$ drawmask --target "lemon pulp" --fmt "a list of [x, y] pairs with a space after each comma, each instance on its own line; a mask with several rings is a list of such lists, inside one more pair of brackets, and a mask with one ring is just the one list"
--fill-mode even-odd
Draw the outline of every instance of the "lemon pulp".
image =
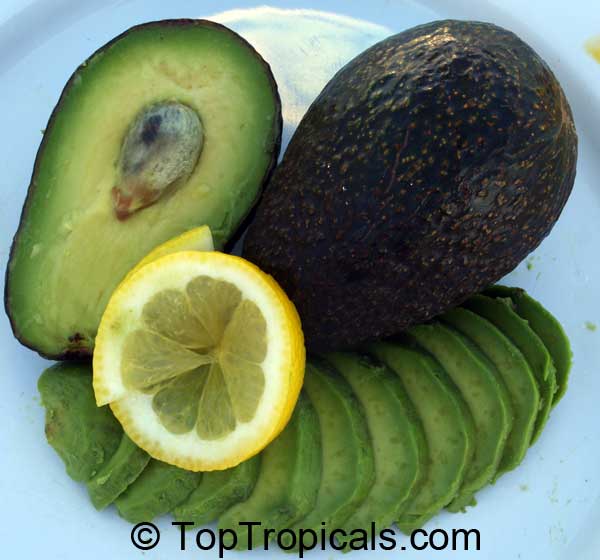
[[141, 326], [128, 334], [125, 340], [121, 360], [121, 370], [124, 387], [152, 394], [152, 407], [165, 428], [174, 434], [183, 434], [195, 429], [202, 439], [219, 439], [233, 431], [238, 422], [246, 422], [252, 419], [264, 390], [265, 378], [261, 365], [267, 353], [266, 322], [256, 303], [242, 297], [240, 290], [234, 284], [206, 276], [197, 276], [188, 282], [184, 291], [169, 289], [157, 293], [143, 306]]

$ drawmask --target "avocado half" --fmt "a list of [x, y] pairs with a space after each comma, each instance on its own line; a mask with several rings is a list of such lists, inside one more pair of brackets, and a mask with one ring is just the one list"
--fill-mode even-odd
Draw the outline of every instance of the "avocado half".
[[554, 74], [536, 52], [512, 32], [488, 23], [446, 20], [419, 26], [385, 39], [353, 59], [333, 77], [305, 114], [266, 190], [245, 239], [244, 256], [274, 276], [295, 303], [302, 321], [307, 347], [313, 351], [331, 351], [390, 336], [433, 317], [492, 284], [516, 267], [548, 234], [561, 213], [574, 183], [577, 154], [577, 137], [570, 107]]
[[231, 238], [256, 201], [278, 158], [281, 140], [281, 103], [270, 67], [244, 39], [222, 25], [203, 20], [163, 20], [133, 27], [98, 50], [76, 70], [67, 84], [45, 130], [7, 268], [5, 305], [15, 335], [23, 344], [50, 358], [84, 357], [91, 354], [99, 321], [111, 293], [128, 271], [155, 246], [195, 226], [206, 224], [211, 228], [217, 249]]

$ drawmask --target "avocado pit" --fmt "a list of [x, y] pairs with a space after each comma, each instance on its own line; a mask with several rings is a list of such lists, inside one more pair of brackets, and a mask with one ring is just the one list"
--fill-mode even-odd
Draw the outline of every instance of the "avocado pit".
[[125, 220], [134, 213], [153, 204], [172, 188], [188, 179], [196, 167], [203, 144], [204, 136], [202, 124], [196, 111], [187, 105], [172, 100], [153, 104], [142, 109], [134, 119], [125, 136], [121, 150], [118, 166], [119, 182], [112, 190], [112, 200], [116, 217], [120, 220]]

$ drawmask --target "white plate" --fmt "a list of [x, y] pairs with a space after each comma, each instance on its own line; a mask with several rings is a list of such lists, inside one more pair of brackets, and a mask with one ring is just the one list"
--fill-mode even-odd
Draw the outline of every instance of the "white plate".
[[[337, 67], [383, 35], [434, 19], [453, 17], [493, 21], [514, 30], [537, 49], [558, 74], [574, 109], [580, 140], [580, 156], [575, 189], [558, 224], [532, 257], [509, 276], [507, 282], [527, 288], [560, 318], [572, 340], [575, 358], [569, 392], [551, 417], [548, 427], [521, 467], [479, 494], [479, 505], [464, 515], [439, 514], [426, 528], [477, 528], [481, 534], [481, 552], [375, 552], [403, 558], [561, 559], [594, 560], [600, 557], [600, 418], [600, 333], [587, 330], [585, 321], [600, 322], [599, 274], [600, 174], [600, 67], [583, 50], [584, 39], [600, 32], [600, 11], [596, 1], [530, 1], [432, 1], [371, 0], [367, 1], [278, 1], [280, 8], [316, 8], [356, 18], [351, 19], [316, 13], [287, 13], [266, 10], [230, 13], [217, 17], [247, 37], [272, 64], [281, 89], [286, 120], [286, 141], [306, 106]], [[162, 18], [207, 16], [226, 9], [252, 7], [248, 1], [116, 0], [4, 0], [0, 8], [0, 269], [5, 267], [11, 238], [16, 228], [42, 130], [67, 78], [80, 62], [103, 43], [133, 24]], [[48, 363], [19, 345], [12, 337], [6, 316], [0, 317], [0, 497], [0, 546], [5, 558], [123, 559], [142, 555], [129, 543], [130, 526], [118, 518], [113, 508], [98, 514], [91, 506], [84, 488], [69, 480], [59, 459], [44, 440], [42, 411], [37, 397], [36, 380]], [[179, 552], [179, 536], [166, 517], [158, 523], [163, 535], [157, 548], [144, 554], [150, 559], [199, 557], [191, 541], [186, 552]], [[314, 558], [332, 558], [331, 550], [310, 554]], [[217, 558], [217, 552], [201, 552], [203, 558]], [[367, 558], [374, 553], [358, 552], [352, 558]], [[265, 552], [254, 551], [255, 557], [264, 557]]]

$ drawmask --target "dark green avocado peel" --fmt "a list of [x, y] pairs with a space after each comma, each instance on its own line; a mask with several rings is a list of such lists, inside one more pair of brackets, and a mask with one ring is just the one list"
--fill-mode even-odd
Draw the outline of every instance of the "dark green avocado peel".
[[515, 34], [489, 23], [446, 20], [418, 26], [386, 39], [356, 57], [333, 77], [303, 117], [258, 207], [245, 241], [244, 256], [274, 276], [297, 306], [310, 351], [329, 351], [392, 335], [427, 320], [499, 280], [525, 258], [550, 231], [559, 216], [574, 184], [578, 140], [569, 106], [560, 85], [546, 63]]

